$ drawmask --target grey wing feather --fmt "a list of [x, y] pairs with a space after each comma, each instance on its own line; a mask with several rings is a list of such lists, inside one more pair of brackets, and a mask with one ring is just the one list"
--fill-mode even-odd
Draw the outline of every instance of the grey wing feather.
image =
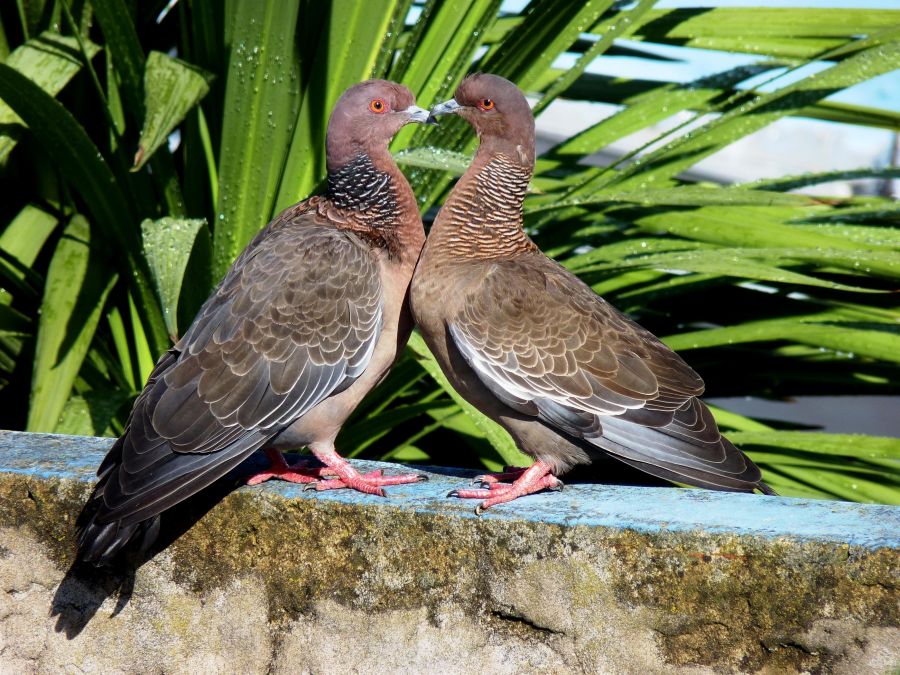
[[496, 262], [470, 288], [459, 313], [448, 322], [448, 330], [455, 346], [482, 383], [505, 404], [523, 414], [534, 416], [565, 434], [579, 438], [650, 473], [692, 484], [747, 491], [761, 486], [759, 469], [720, 433], [710, 411], [697, 397], [703, 390], [703, 382], [695, 372], [657, 338], [615, 310], [570, 273], [538, 253], [507, 262]]
[[383, 292], [377, 260], [354, 234], [316, 223], [286, 225], [277, 221], [240, 256], [179, 343], [161, 358], [136, 402], [125, 432], [98, 469], [100, 480], [80, 526], [80, 545], [84, 551], [124, 544], [122, 532], [113, 537], [112, 530], [127, 530], [209, 485], [329, 395], [347, 388], [367, 368], [382, 328]]

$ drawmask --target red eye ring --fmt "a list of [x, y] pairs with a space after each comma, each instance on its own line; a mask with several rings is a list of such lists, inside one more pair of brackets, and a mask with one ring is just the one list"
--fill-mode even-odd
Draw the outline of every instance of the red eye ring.
[[495, 106], [494, 100], [485, 98], [478, 102], [478, 106], [481, 110], [486, 111], [493, 109]]
[[383, 99], [374, 99], [370, 102], [369, 107], [370, 111], [379, 114], [383, 113], [388, 109]]

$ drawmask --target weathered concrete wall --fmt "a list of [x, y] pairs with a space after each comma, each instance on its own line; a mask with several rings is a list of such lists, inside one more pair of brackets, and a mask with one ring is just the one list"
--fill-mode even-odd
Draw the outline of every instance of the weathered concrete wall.
[[390, 498], [380, 499], [339, 491], [317, 495], [283, 483], [231, 491], [233, 479], [170, 515], [158, 550], [137, 567], [114, 573], [72, 569], [73, 523], [108, 440], [0, 433], [0, 672], [78, 672], [255, 673], [336, 672], [653, 673], [763, 672], [889, 673], [900, 665], [900, 609], [898, 605], [900, 508], [683, 490], [572, 485], [561, 493], [532, 496], [476, 518], [469, 505], [443, 497], [464, 482], [465, 472], [431, 476], [430, 483], [390, 488]]

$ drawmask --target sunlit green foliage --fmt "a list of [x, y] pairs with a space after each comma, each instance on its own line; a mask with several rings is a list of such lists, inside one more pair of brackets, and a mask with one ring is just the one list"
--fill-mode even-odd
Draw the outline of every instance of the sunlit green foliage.
[[[900, 369], [897, 290], [900, 274], [900, 207], [884, 198], [816, 199], [787, 191], [840, 178], [898, 176], [897, 169], [872, 169], [783, 178], [725, 187], [689, 184], [678, 177], [699, 160], [782, 117], [799, 116], [898, 130], [900, 114], [825, 101], [831, 94], [896, 68], [900, 60], [900, 11], [853, 9], [656, 9], [653, 2], [532, 0], [520, 15], [503, 15], [499, 0], [447, 1], [182, 0], [157, 24], [164, 2], [136, 3], [123, 0], [19, 0], [0, 5], [0, 374], [3, 426], [69, 433], [117, 434], [155, 359], [185, 326], [235, 255], [278, 210], [316, 191], [324, 177], [324, 134], [329, 110], [344, 88], [370, 76], [407, 83], [424, 106], [449, 97], [464, 74], [474, 69], [505, 75], [530, 94], [540, 115], [557, 97], [620, 104], [620, 112], [559, 143], [539, 157], [526, 224], [541, 247], [680, 351], [706, 379], [710, 395], [895, 394]], [[409, 350], [385, 382], [365, 401], [341, 435], [338, 448], [347, 455], [495, 468], [523, 461], [508, 437], [450, 391], [420, 338], [414, 335]], [[898, 440], [794, 431], [717, 409], [719, 422], [763, 467], [766, 480], [783, 494], [898, 503]], [[634, 39], [627, 53], [654, 59], [633, 44], [656, 43], [754, 54], [758, 62], [689, 83], [615, 79], [590, 73], [586, 67], [601, 54], [624, 53], [620, 38]], [[439, 204], [475, 147], [471, 129], [453, 118], [436, 129], [406, 128], [393, 144], [428, 217]], [[656, 139], [650, 151], [599, 169], [582, 161], [610, 143], [681, 112], [709, 120], [687, 134]], [[828, 68], [782, 86], [783, 76], [818, 61]], [[765, 93], [738, 87], [744, 80], [769, 77]], [[572, 68], [560, 69], [558, 57], [568, 52]]]

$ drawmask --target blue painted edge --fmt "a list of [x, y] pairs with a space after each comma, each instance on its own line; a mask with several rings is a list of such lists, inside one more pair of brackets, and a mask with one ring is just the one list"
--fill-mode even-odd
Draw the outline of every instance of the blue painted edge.
[[[584, 483], [567, 485], [566, 490], [529, 496], [487, 511], [481, 518], [489, 520], [545, 522], [560, 525], [626, 529], [646, 533], [672, 532], [722, 534], [800, 541], [829, 542], [869, 548], [900, 548], [900, 507], [893, 506], [729, 493], [690, 489], [617, 486]], [[387, 488], [388, 498], [379, 498], [345, 490], [322, 492], [304, 491], [301, 486], [275, 481], [244, 490], [261, 490], [295, 499], [310, 499], [380, 508], [402, 508], [425, 513], [475, 519], [474, 501], [446, 498], [448, 491], [466, 486], [476, 471], [435, 467], [409, 467], [381, 462], [353, 461], [360, 470], [384, 469], [386, 473], [415, 471], [429, 474], [428, 482]], [[47, 478], [66, 478], [88, 482], [114, 439], [0, 431], [0, 472]], [[241, 473], [248, 473], [255, 466], [265, 466], [266, 459], [259, 452], [242, 465]]]

